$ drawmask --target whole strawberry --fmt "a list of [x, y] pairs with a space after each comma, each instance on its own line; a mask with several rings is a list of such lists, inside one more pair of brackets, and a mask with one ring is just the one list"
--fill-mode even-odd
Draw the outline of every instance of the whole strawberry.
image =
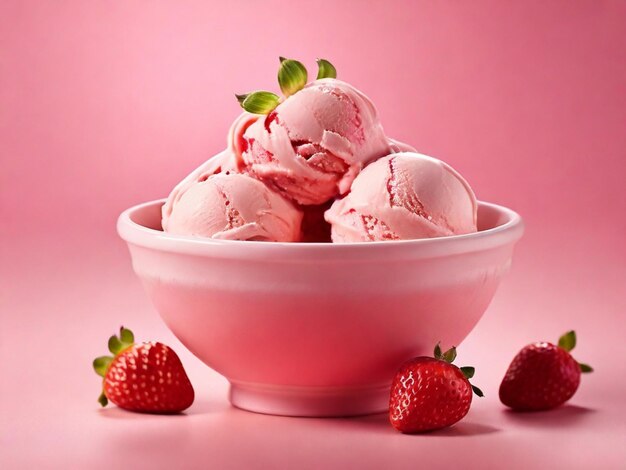
[[508, 369], [500, 386], [499, 395], [501, 402], [512, 409], [530, 411], [551, 409], [564, 403], [574, 395], [580, 383], [581, 372], [592, 372], [592, 368], [585, 364], [578, 363], [569, 353], [576, 345], [576, 335], [574, 331], [570, 331], [561, 337], [557, 345], [545, 342], [539, 342], [530, 344], [525, 347], [516, 355]]
[[456, 357], [456, 351], [454, 347], [442, 354], [439, 344], [435, 347], [434, 357], [416, 357], [404, 363], [397, 372], [392, 383], [389, 414], [391, 424], [398, 430], [405, 433], [413, 433], [433, 430], [449, 426], [461, 420], [468, 413], [472, 400], [472, 391], [482, 398], [482, 391], [469, 383], [469, 379], [473, 377], [475, 371], [473, 367], [456, 367], [452, 363]]
[[114, 356], [104, 356], [96, 358], [93, 363], [96, 373], [103, 377], [103, 391], [98, 400], [103, 407], [107, 405], [109, 400], [121, 408], [133, 411], [155, 413], [173, 413], [183, 411], [194, 402], [194, 390], [176, 353], [170, 347], [158, 342], [134, 343], [134, 334], [128, 329], [121, 327], [119, 336], [111, 336], [108, 343], [109, 349]]

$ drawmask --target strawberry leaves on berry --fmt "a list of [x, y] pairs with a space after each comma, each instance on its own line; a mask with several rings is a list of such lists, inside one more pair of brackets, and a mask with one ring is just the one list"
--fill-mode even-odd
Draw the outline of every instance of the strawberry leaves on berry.
[[576, 335], [575, 331], [571, 330], [560, 337], [558, 342], [558, 346], [565, 350], [569, 352], [575, 348], [576, 344]]
[[[300, 62], [296, 60], [283, 57], [279, 57], [280, 64], [277, 76], [280, 89], [286, 98], [296, 93], [307, 85], [308, 73], [306, 67]], [[261, 90], [243, 94], [237, 94], [235, 95], [241, 107], [246, 111], [253, 114], [267, 115], [275, 109], [281, 102], [281, 98], [274, 93]], [[328, 78], [336, 78], [337, 74], [336, 69], [327, 59], [317, 59], [318, 69], [317, 79]]]
[[[455, 345], [443, 353], [441, 349], [440, 344], [438, 342], [434, 349], [434, 358], [452, 364], [456, 358], [457, 353]], [[459, 368], [465, 377], [469, 380], [474, 376], [475, 372], [475, 368], [470, 366], [464, 366]], [[474, 393], [475, 394], [480, 397], [485, 397], [481, 389], [475, 386], [470, 383], [471, 386]]]
[[[134, 335], [132, 331], [122, 326], [121, 325], [119, 336], [113, 335], [108, 339], [108, 349], [114, 355], [112, 356], [102, 356], [95, 358], [92, 364], [96, 374], [104, 378], [116, 355], [134, 345]], [[97, 401], [104, 407], [108, 405], [108, 400], [103, 390]]]
[[102, 389], [98, 401], [104, 408], [110, 401], [120, 407], [133, 411], [155, 413], [177, 413], [189, 407], [194, 401], [194, 391], [180, 360], [172, 349], [160, 342], [147, 342], [136, 344], [134, 336], [131, 330], [121, 327], [119, 334], [111, 336], [108, 341], [108, 347], [113, 356], [99, 356], [93, 362], [93, 367], [96, 373], [103, 378]]
[[109, 366], [113, 359], [113, 357], [109, 356], [102, 356], [97, 358], [93, 362], [93, 366], [95, 371], [99, 376], [103, 377], [105, 376]]
[[134, 335], [131, 330], [127, 329], [122, 326], [120, 329], [119, 337], [113, 334], [109, 339], [108, 344], [109, 351], [115, 355], [126, 349], [134, 344]]
[[[560, 337], [558, 341], [558, 346], [568, 352], [572, 351], [575, 348], [577, 340], [576, 334], [574, 330], [571, 330]], [[578, 362], [582, 373], [588, 373], [593, 372], [593, 368], [586, 364]]]
[[468, 379], [474, 377], [475, 369], [470, 366], [458, 367], [452, 364], [458, 354], [455, 347], [442, 351], [440, 345], [436, 344], [433, 357], [421, 356], [408, 360], [400, 366], [393, 380], [390, 394], [389, 419], [394, 428], [403, 433], [415, 433], [429, 431], [450, 426], [463, 419], [470, 409], [473, 394], [483, 396], [481, 390], [471, 385]]
[[546, 342], [535, 342], [524, 347], [513, 359], [501, 383], [499, 391], [500, 401], [505, 405], [515, 410], [524, 411], [548, 410], [561, 405], [570, 399], [576, 392], [580, 383], [581, 374], [594, 371], [589, 365], [577, 362], [570, 353], [576, 346], [576, 335], [574, 331], [570, 331], [560, 337], [557, 345]]
[[115, 335], [111, 336], [108, 341], [108, 349], [114, 356], [101, 356], [96, 358], [93, 362], [93, 367], [96, 373], [101, 377], [105, 377], [107, 371], [115, 355], [134, 345], [134, 335], [131, 330], [127, 329], [122, 326], [120, 329], [119, 337]]

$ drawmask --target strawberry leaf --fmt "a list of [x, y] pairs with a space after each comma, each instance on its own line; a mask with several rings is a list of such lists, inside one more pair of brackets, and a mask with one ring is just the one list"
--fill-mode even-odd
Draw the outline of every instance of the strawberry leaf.
[[474, 376], [475, 372], [475, 368], [470, 366], [466, 366], [460, 368], [461, 371], [467, 379], [471, 379]]
[[558, 346], [565, 350], [569, 352], [569, 351], [573, 350], [576, 345], [576, 336], [575, 331], [572, 330], [561, 336], [558, 342]]
[[117, 336], [114, 335], [109, 338], [108, 343], [108, 347], [109, 351], [115, 355], [117, 355], [123, 348], [122, 342], [120, 340]]
[[93, 367], [96, 373], [101, 377], [105, 377], [107, 371], [110, 365], [114, 358], [110, 356], [102, 356], [97, 358], [93, 362]]
[[321, 59], [317, 59], [318, 69], [317, 79], [330, 78], [337, 78], [337, 72], [334, 66], [328, 61], [320, 58]]
[[441, 360], [443, 357], [439, 341], [435, 346], [434, 351], [434, 358], [437, 359]]
[[102, 392], [98, 399], [98, 401], [101, 405], [102, 407], [106, 407], [108, 403], [108, 400], [104, 392]]
[[593, 372], [593, 368], [592, 367], [588, 365], [583, 363], [579, 363], [580, 369], [582, 373], [589, 373]]
[[134, 343], [134, 335], [132, 331], [122, 326], [120, 329], [120, 338], [122, 343], [125, 343], [131, 345]]
[[479, 397], [484, 397], [484, 395], [481, 389], [473, 385], [471, 385], [471, 387], [474, 393], [475, 394]]
[[443, 354], [443, 360], [449, 363], [453, 362], [457, 356], [456, 347], [453, 346], [453, 347], [448, 350], [444, 353]]

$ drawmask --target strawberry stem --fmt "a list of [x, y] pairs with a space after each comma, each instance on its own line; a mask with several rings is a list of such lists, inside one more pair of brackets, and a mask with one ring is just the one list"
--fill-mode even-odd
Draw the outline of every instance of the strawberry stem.
[[587, 364], [581, 363], [579, 363], [580, 368], [582, 373], [589, 373], [593, 372], [593, 368]]

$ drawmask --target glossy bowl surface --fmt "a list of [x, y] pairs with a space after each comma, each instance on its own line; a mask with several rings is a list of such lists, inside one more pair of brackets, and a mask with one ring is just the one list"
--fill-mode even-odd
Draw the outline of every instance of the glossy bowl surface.
[[514, 245], [524, 232], [520, 216], [505, 207], [483, 202], [479, 203], [478, 233], [431, 239], [347, 244], [243, 242], [169, 235], [160, 230], [160, 200], [137, 205], [120, 214], [117, 232], [128, 243], [134, 269], [165, 323], [191, 352], [230, 381], [232, 405], [252, 411], [293, 416], [342, 416], [378, 412], [387, 410], [391, 380], [400, 363], [416, 355], [430, 354], [438, 340], [445, 347], [459, 344], [478, 322], [490, 302], [504, 273], [510, 266]]

